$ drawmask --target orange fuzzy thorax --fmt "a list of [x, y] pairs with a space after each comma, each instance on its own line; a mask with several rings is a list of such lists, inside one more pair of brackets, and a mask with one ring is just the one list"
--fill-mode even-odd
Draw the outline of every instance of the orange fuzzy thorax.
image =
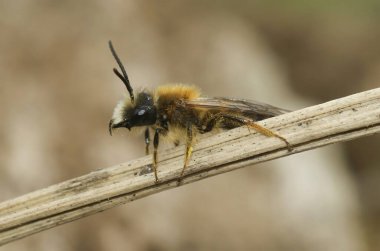
[[155, 91], [154, 95], [156, 100], [159, 98], [162, 99], [182, 99], [189, 100], [194, 99], [200, 97], [200, 91], [197, 87], [193, 86], [190, 86], [178, 84], [176, 85], [166, 85], [158, 87]]

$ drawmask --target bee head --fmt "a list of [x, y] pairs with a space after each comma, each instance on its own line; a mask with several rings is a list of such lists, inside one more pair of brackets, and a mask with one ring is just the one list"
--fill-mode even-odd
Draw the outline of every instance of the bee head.
[[115, 108], [112, 118], [109, 123], [109, 131], [111, 135], [113, 129], [122, 127], [130, 129], [133, 127], [153, 125], [156, 121], [157, 117], [156, 107], [155, 107], [153, 98], [151, 94], [146, 92], [142, 92], [137, 95], [137, 99], [132, 104], [128, 98], [119, 102]]
[[112, 129], [124, 127], [130, 130], [132, 127], [153, 125], [156, 121], [156, 107], [154, 106], [154, 102], [152, 94], [143, 91], [138, 94], [136, 100], [127, 74], [125, 69], [114, 48], [111, 41], [109, 41], [109, 45], [111, 52], [115, 59], [121, 70], [121, 74], [116, 68], [112, 68], [114, 72], [125, 85], [129, 93], [129, 97], [124, 100], [120, 101], [115, 108], [112, 118], [109, 123], [109, 131], [112, 136]]

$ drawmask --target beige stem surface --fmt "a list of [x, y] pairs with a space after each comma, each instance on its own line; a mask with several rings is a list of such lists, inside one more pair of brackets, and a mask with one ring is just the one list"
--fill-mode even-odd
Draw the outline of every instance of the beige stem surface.
[[[284, 142], [276, 138], [266, 137], [244, 127], [224, 132], [201, 140], [195, 145], [193, 155], [180, 185], [186, 184], [218, 174], [234, 170], [238, 168], [319, 147], [329, 144], [348, 140], [380, 132], [380, 88], [371, 90], [296, 111], [262, 121], [259, 124], [276, 132], [287, 139], [293, 147], [293, 151], [289, 153]], [[177, 180], [183, 167], [184, 155], [184, 146], [165, 151], [159, 154], [158, 173], [160, 181], [157, 185], [151, 169], [152, 156], [148, 156], [125, 163], [95, 171], [85, 175], [0, 203], [0, 245], [4, 244], [59, 225], [156, 193], [178, 186]]]

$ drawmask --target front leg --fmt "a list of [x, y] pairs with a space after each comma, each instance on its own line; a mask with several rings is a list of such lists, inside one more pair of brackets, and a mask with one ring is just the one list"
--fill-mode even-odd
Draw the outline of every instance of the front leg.
[[155, 129], [154, 139], [153, 144], [154, 148], [153, 157], [153, 165], [155, 177], [155, 182], [158, 183], [157, 166], [157, 151], [159, 143], [159, 135], [160, 129], [156, 128], [158, 129]]
[[149, 155], [150, 137], [150, 132], [148, 126], [145, 131], [145, 145], [146, 143], [145, 151], [146, 155]]

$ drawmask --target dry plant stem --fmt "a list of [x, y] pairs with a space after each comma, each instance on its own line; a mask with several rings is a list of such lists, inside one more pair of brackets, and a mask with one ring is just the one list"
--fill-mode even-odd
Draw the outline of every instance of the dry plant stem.
[[[288, 140], [294, 149], [290, 153], [282, 141], [274, 137], [266, 137], [244, 127], [221, 133], [202, 140], [195, 144], [193, 154], [182, 180], [181, 185], [246, 166], [334, 143], [348, 140], [380, 132], [380, 88], [375, 89], [300, 110], [262, 121], [258, 124], [274, 131]], [[151, 163], [151, 156], [145, 157], [93, 172], [19, 197], [0, 204], [0, 245], [25, 237], [34, 233], [66, 223], [161, 191], [175, 187], [183, 166], [184, 145], [167, 151], [161, 152], [159, 158], [158, 173], [160, 182], [156, 185]]]

